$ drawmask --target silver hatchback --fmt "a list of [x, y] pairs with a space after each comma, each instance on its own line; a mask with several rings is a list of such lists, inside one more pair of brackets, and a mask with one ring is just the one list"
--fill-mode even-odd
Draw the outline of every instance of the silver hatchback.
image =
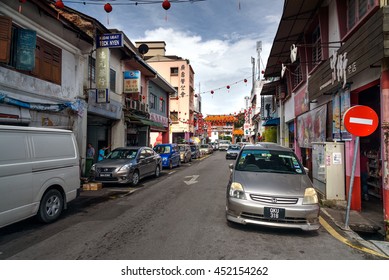
[[105, 159], [93, 165], [91, 169], [91, 176], [94, 181], [105, 183], [119, 183], [123, 184], [130, 183], [135, 186], [139, 183], [139, 180], [147, 176], [153, 175], [158, 178], [162, 169], [162, 157], [149, 147], [124, 147], [122, 148], [118, 148], [109, 153]]
[[273, 227], [292, 228], [298, 228], [304, 230], [316, 230], [320, 228], [319, 217], [320, 208], [317, 194], [309, 178], [294, 152], [287, 148], [274, 144], [266, 144], [248, 145], [244, 146], [236, 162], [235, 166], [230, 164], [231, 173], [227, 191], [226, 216], [227, 220], [232, 222], [244, 224], [255, 224]]

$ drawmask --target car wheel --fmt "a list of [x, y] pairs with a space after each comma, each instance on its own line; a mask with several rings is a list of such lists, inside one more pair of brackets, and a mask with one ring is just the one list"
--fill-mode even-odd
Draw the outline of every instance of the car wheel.
[[46, 223], [50, 223], [56, 220], [61, 214], [63, 209], [64, 201], [62, 194], [56, 189], [52, 189], [48, 191], [47, 191], [42, 198], [40, 203], [38, 215], [39, 220]]
[[136, 186], [139, 182], [140, 179], [139, 175], [139, 171], [135, 170], [132, 176], [132, 180], [131, 182], [133, 186]]
[[160, 175], [160, 167], [161, 166], [157, 165], [155, 170], [155, 174], [154, 174], [156, 178], [157, 176], [157, 179]]

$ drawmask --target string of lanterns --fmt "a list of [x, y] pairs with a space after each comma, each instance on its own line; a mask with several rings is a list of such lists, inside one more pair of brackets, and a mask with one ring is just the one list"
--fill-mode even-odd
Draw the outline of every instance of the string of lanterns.
[[198, 93], [201, 94], [210, 93], [212, 96], [216, 91], [220, 90], [225, 89], [227, 89], [229, 93], [229, 89], [230, 90], [232, 85], [238, 84], [244, 82], [247, 86], [248, 79], [252, 77], [253, 76], [249, 76], [249, 77], [243, 79], [227, 85], [226, 86], [218, 87], [220, 88], [215, 88], [211, 90], [205, 91]]

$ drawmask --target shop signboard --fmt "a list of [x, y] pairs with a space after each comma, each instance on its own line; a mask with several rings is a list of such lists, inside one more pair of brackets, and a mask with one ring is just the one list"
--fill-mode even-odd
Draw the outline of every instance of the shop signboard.
[[111, 34], [106, 34], [98, 35], [96, 39], [96, 42], [97, 48], [103, 48], [101, 47], [110, 48], [118, 48], [123, 47], [123, 34], [121, 33], [113, 33]]
[[131, 70], [129, 71], [124, 71], [123, 74], [124, 81], [123, 88], [123, 92], [126, 93], [140, 93], [141, 87], [141, 72], [138, 70]]

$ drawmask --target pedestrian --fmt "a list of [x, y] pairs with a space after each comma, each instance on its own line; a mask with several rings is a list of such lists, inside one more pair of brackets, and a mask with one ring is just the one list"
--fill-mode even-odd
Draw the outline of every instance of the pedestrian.
[[362, 196], [365, 201], [368, 201], [369, 199], [368, 190], [368, 186], [367, 181], [369, 174], [369, 162], [366, 152], [367, 151], [363, 151], [360, 158], [360, 164], [361, 182], [362, 192]]
[[87, 154], [87, 158], [90, 159], [94, 159], [95, 155], [95, 150], [92, 144], [90, 143], [88, 143]]
[[102, 147], [99, 151], [98, 157], [98, 161], [100, 161], [104, 159], [106, 154], [106, 151], [110, 148], [107, 146]]

